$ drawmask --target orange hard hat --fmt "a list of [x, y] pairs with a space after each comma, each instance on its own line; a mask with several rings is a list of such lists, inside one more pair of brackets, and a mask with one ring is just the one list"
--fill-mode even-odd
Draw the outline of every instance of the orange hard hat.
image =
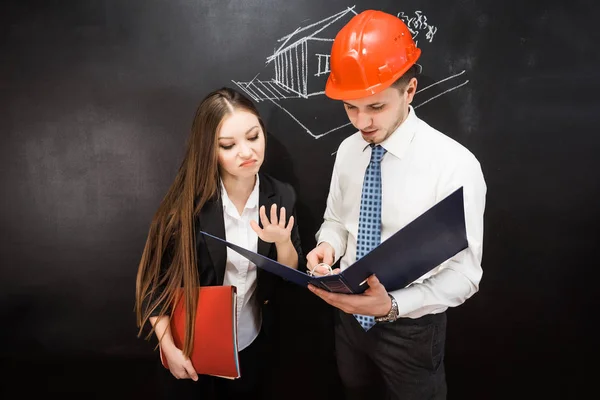
[[326, 84], [325, 93], [330, 98], [341, 100], [347, 100], [356, 99], [375, 94], [387, 88], [405, 73], [419, 58], [421, 51], [416, 45], [412, 38], [412, 34], [402, 20], [395, 16], [384, 12], [373, 10], [366, 10], [355, 16], [339, 31], [334, 40], [330, 58], [331, 71]]

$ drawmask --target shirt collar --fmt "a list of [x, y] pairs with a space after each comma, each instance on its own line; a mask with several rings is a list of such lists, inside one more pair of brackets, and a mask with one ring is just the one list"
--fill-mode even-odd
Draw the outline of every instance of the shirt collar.
[[[418, 119], [412, 106], [409, 104], [409, 112], [407, 117], [386, 140], [381, 143], [381, 146], [388, 152], [400, 159], [405, 155], [414, 136], [416, 131], [416, 126]], [[363, 151], [369, 146], [366, 144]]]
[[[237, 211], [235, 206], [229, 197], [223, 183], [222, 179], [220, 179], [221, 192], [222, 198], [223, 207], [224, 211], [231, 215], [236, 215]], [[253, 209], [258, 206], [259, 198], [259, 176], [257, 173], [255, 184], [253, 189], [245, 205], [244, 209]]]

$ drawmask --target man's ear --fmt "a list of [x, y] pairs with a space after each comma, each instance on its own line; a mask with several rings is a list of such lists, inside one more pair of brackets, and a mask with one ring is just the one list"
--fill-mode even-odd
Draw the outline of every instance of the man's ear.
[[416, 93], [418, 82], [417, 80], [414, 76], [409, 82], [406, 89], [407, 99], [409, 105], [412, 101]]

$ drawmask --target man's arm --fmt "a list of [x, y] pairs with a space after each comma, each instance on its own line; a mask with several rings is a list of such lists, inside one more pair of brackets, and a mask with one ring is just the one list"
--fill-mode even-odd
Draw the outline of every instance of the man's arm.
[[481, 266], [483, 243], [483, 220], [485, 207], [486, 185], [479, 163], [473, 158], [463, 165], [459, 166], [447, 179], [448, 184], [444, 186], [440, 198], [463, 186], [466, 228], [468, 247], [443, 265], [437, 273], [420, 283], [414, 284], [406, 288], [390, 292], [398, 302], [399, 316], [416, 318], [446, 307], [454, 307], [463, 303], [478, 291], [483, 271]]

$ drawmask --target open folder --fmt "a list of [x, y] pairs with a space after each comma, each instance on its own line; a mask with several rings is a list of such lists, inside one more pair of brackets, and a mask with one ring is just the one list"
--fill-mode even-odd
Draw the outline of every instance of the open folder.
[[[199, 292], [194, 330], [193, 347], [190, 359], [195, 370], [198, 374], [211, 375], [231, 379], [240, 378], [240, 371], [238, 355], [236, 290], [236, 286], [204, 286], [198, 288]], [[170, 325], [174, 343], [179, 349], [183, 349], [185, 330], [185, 305], [182, 288], [180, 289], [175, 307], [170, 318]], [[164, 367], [168, 369], [168, 363], [161, 350], [161, 361]]]
[[338, 274], [316, 277], [283, 265], [273, 260], [202, 231], [206, 236], [222, 242], [227, 246], [253, 262], [258, 267], [299, 285], [306, 286], [310, 283], [325, 290], [338, 293], [356, 294], [364, 292], [367, 288], [366, 279], [374, 273], [388, 291], [393, 291], [405, 287], [468, 247], [465, 224], [463, 188], [460, 187], [379, 245], [366, 255]]

